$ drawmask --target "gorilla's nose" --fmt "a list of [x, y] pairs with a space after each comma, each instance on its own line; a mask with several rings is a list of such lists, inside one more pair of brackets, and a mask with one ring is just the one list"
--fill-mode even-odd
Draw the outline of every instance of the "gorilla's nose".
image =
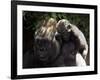
[[40, 51], [45, 51], [45, 48], [40, 48]]

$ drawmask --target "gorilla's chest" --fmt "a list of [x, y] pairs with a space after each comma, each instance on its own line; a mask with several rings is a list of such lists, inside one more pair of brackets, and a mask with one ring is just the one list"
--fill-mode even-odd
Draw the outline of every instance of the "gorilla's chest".
[[62, 53], [64, 60], [64, 64], [67, 66], [75, 66], [76, 64], [76, 52], [74, 43], [70, 42], [66, 43], [62, 46]]

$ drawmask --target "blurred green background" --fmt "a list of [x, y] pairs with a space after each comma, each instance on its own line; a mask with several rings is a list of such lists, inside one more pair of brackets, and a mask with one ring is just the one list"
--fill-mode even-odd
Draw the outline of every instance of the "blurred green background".
[[[23, 11], [23, 51], [24, 53], [28, 50], [33, 48], [34, 42], [34, 33], [37, 28], [40, 27], [42, 21], [44, 20], [48, 20], [50, 18], [54, 18], [58, 21], [62, 19], [66, 19], [70, 21], [70, 23], [71, 23], [77, 26], [83, 33], [84, 34], [88, 44], [89, 46], [89, 25], [90, 27], [89, 22], [90, 22], [89, 18], [89, 14], [84, 14], [70, 13], [62, 13], [48, 12], [37, 12], [27, 11]], [[88, 54], [87, 63], [88, 65], [89, 63], [89, 56]]]

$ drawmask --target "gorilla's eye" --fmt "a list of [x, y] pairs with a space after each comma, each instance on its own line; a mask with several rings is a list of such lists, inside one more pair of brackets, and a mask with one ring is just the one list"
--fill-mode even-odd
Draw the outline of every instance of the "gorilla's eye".
[[72, 26], [68, 25], [66, 30], [69, 32], [71, 31], [71, 27]]
[[47, 48], [44, 47], [40, 48], [40, 51], [46, 51], [46, 49]]

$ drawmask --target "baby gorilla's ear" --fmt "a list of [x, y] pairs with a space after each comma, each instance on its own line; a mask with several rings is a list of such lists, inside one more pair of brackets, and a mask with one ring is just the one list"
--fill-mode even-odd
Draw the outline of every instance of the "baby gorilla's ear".
[[72, 28], [71, 30], [71, 25], [68, 25], [66, 29], [67, 29], [68, 32], [71, 32]]

